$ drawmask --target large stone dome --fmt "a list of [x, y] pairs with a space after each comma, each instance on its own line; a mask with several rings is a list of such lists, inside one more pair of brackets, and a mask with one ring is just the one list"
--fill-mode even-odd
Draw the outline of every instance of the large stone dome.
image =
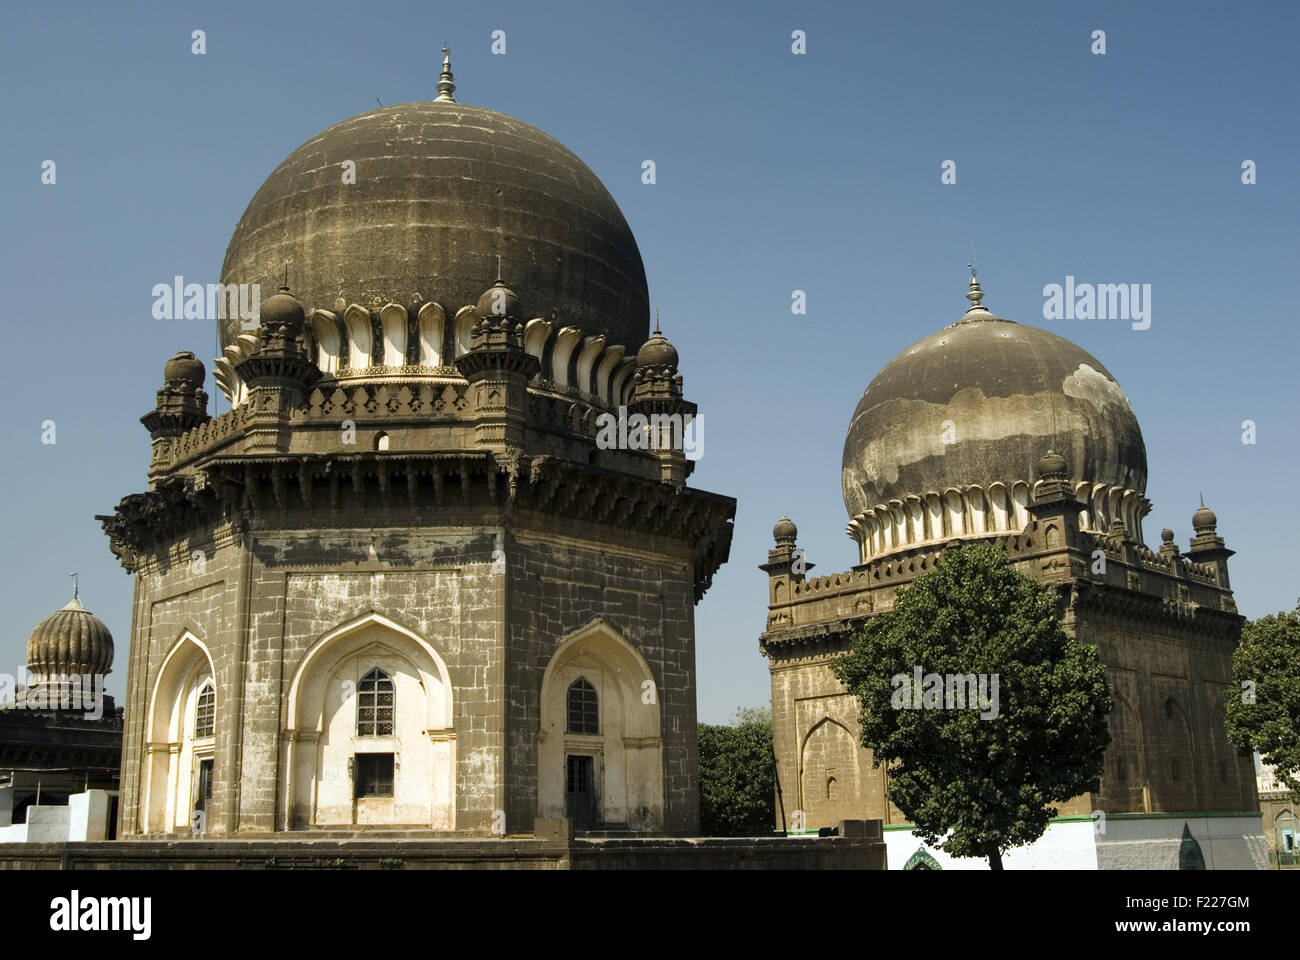
[[[996, 529], [994, 514], [1001, 510], [1005, 529], [1013, 529], [1038, 476], [1038, 462], [1050, 448], [1064, 457], [1069, 478], [1085, 503], [1104, 487], [1107, 509], [1094, 511], [1093, 526], [1119, 516], [1135, 535], [1147, 476], [1146, 451], [1137, 419], [1120, 385], [1098, 360], [1073, 343], [1049, 331], [1000, 319], [979, 304], [982, 293], [972, 280], [972, 309], [958, 322], [919, 341], [888, 362], [863, 393], [849, 426], [842, 461], [842, 490], [850, 519], [859, 523], [874, 510], [889, 533], [889, 504], [923, 503], [948, 491], [980, 488], [977, 520], [970, 519], [971, 503], [963, 505], [967, 534]], [[948, 535], [935, 522], [933, 536], [896, 536], [898, 545]]]
[[[499, 274], [519, 293], [523, 315], [549, 317], [633, 349], [645, 340], [649, 330], [647, 283], [637, 243], [619, 208], [598, 178], [569, 150], [542, 131], [509, 116], [480, 107], [442, 100], [383, 107], [340, 122], [304, 143], [273, 171], [247, 206], [228, 247], [221, 278], [223, 283], [260, 283], [265, 298], [286, 279], [305, 307], [332, 310], [338, 298], [373, 309], [389, 302], [409, 304], [417, 297], [439, 302], [451, 317], [461, 306], [472, 305]], [[220, 321], [223, 348], [235, 340], [238, 320]], [[344, 161], [355, 163], [355, 184], [344, 183]]]

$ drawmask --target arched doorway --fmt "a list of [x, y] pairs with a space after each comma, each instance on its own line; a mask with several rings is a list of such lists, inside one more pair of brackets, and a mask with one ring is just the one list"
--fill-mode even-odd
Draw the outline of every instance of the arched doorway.
[[206, 646], [188, 630], [180, 636], [164, 658], [154, 683], [146, 721], [145, 762], [142, 766], [142, 781], [138, 819], [142, 833], [209, 832], [215, 824], [209, 822], [215, 775], [216, 734], [219, 727], [219, 703], [212, 660]]
[[345, 825], [407, 825], [449, 830], [455, 827], [455, 736], [452, 724], [452, 689], [445, 665], [427, 640], [379, 614], [370, 614], [326, 633], [303, 658], [295, 673], [288, 697], [283, 766], [286, 773], [284, 821], [289, 829]]
[[604, 621], [597, 620], [561, 641], [543, 676], [538, 755], [538, 816], [545, 818], [571, 817], [585, 828], [616, 825], [643, 832], [662, 832], [664, 812], [662, 754], [658, 692], [648, 665], [638, 651]]

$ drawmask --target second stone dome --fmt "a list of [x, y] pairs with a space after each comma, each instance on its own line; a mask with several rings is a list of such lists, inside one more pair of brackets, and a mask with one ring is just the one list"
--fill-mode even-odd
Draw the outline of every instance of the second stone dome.
[[[643, 263], [633, 234], [610, 193], [586, 165], [556, 140], [527, 123], [491, 110], [448, 100], [387, 106], [342, 121], [304, 143], [270, 174], [246, 209], [229, 244], [221, 276], [222, 283], [259, 283], [265, 294], [276, 290], [286, 275], [295, 294], [307, 308], [333, 309], [337, 298], [374, 309], [390, 301], [408, 305], [417, 296], [440, 303], [449, 315], [475, 302], [496, 276], [508, 277], [528, 318], [543, 316], [632, 348], [645, 341], [649, 328], [648, 291]], [[223, 348], [238, 337], [238, 320], [220, 321]], [[355, 168], [355, 183], [345, 182], [345, 163]]]
[[[1050, 448], [1064, 457], [1070, 478], [1086, 503], [1094, 490], [1130, 491], [1129, 500], [1141, 500], [1147, 480], [1146, 452], [1138, 421], [1123, 390], [1102, 363], [1077, 345], [1049, 331], [1000, 319], [978, 304], [983, 292], [972, 282], [973, 306], [962, 320], [919, 341], [891, 360], [871, 382], [854, 411], [845, 442], [842, 467], [843, 497], [852, 522], [875, 508], [947, 491], [1000, 486], [994, 497], [985, 492], [975, 509], [999, 499], [996, 510], [1021, 514], [1026, 493], [1038, 478], [1038, 462]], [[971, 519], [969, 502], [957, 524], [966, 534], [995, 529], [991, 516]], [[1117, 510], [1133, 532], [1141, 511]], [[954, 533], [936, 528], [928, 540]], [[885, 545], [919, 539], [899, 536]], [[1014, 527], [1009, 515], [1004, 528]]]

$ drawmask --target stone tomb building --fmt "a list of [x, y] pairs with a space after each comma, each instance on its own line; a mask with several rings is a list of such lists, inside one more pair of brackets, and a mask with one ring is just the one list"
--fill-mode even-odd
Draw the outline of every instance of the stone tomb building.
[[[1211, 866], [1262, 866], [1263, 848], [1253, 766], [1228, 743], [1223, 697], [1233, 683], [1231, 657], [1242, 627], [1229, 582], [1227, 549], [1209, 509], [1196, 509], [1189, 550], [1179, 550], [1169, 529], [1155, 551], [1144, 544], [1146, 453], [1137, 419], [1117, 382], [1095, 358], [1054, 333], [998, 318], [982, 305], [983, 291], [972, 277], [965, 316], [898, 354], [870, 383], [852, 417], [843, 453], [843, 493], [859, 563], [845, 572], [809, 579], [803, 573], [795, 525], [784, 517], [774, 528], [775, 546], [768, 554], [769, 609], [760, 647], [770, 663], [774, 736], [778, 773], [776, 826], [814, 829], [852, 818], [882, 818], [894, 868], [911, 863], [982, 866], [919, 848], [900, 812], [886, 800], [887, 774], [859, 744], [858, 704], [831, 672], [830, 660], [847, 649], [852, 632], [874, 614], [889, 609], [898, 590], [935, 566], [947, 545], [992, 540], [1004, 547], [1018, 570], [1057, 587], [1066, 631], [1097, 648], [1108, 671], [1114, 702], [1101, 789], [1060, 806], [1061, 819], [1037, 845], [1007, 857], [1008, 866], [1177, 867], [1186, 829]], [[1092, 822], [1095, 810], [1105, 814], [1105, 826]]]
[[114, 643], [108, 627], [81, 604], [75, 588], [72, 601], [39, 622], [25, 644], [27, 684], [6, 690], [6, 678], [0, 677], [0, 844], [58, 840], [112, 839], [115, 828], [124, 712], [104, 690], [104, 682], [113, 667]]
[[590, 169], [551, 137], [513, 117], [456, 102], [446, 59], [436, 101], [379, 108], [335, 125], [296, 149], [265, 181], [240, 220], [226, 254], [222, 284], [293, 285], [263, 300], [255, 322], [223, 318], [214, 377], [232, 409], [214, 418], [207, 407], [204, 366], [188, 351], [168, 361], [155, 409], [141, 418], [153, 442], [148, 491], [126, 497], [102, 525], [136, 585], [126, 693], [120, 836], [238, 836], [272, 832], [406, 827], [484, 837], [533, 831], [534, 819], [570, 817], [586, 830], [690, 835], [698, 831], [694, 609], [729, 552], [735, 500], [686, 486], [693, 466], [678, 442], [653, 449], [603, 449], [596, 439], [602, 414], [692, 416], [672, 344], [649, 328], [647, 281], [636, 241], [617, 205]]

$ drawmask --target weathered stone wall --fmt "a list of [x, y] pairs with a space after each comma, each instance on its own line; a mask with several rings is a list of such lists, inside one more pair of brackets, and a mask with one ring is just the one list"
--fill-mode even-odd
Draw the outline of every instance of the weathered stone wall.
[[1240, 756], [1227, 740], [1224, 700], [1233, 683], [1231, 660], [1233, 641], [1159, 623], [1084, 612], [1075, 615], [1074, 632], [1079, 639], [1095, 644], [1107, 669], [1116, 706], [1109, 721], [1113, 741], [1106, 758], [1101, 791], [1092, 799], [1095, 809], [1119, 812], [1247, 811], [1257, 807], [1254, 773], [1250, 758]]
[[886, 846], [880, 838], [785, 838], [631, 839], [614, 841], [519, 839], [389, 840], [225, 840], [141, 841], [102, 843], [35, 843], [0, 845], [0, 870], [229, 869], [260, 870], [319, 869], [557, 869], [590, 870], [645, 869], [810, 869], [886, 870]]
[[[1132, 541], [1098, 537], [1060, 519], [1031, 521], [1020, 534], [996, 538], [1020, 572], [1056, 585], [1069, 600], [1062, 626], [1081, 641], [1095, 644], [1108, 669], [1116, 706], [1109, 719], [1113, 743], [1106, 756], [1100, 794], [1079, 796], [1057, 806], [1061, 816], [1085, 815], [1096, 809], [1109, 813], [1243, 811], [1258, 809], [1250, 760], [1237, 755], [1227, 741], [1223, 704], [1232, 682], [1231, 656], [1240, 628], [1223, 561], [1208, 565], [1152, 552]], [[791, 573], [790, 543], [769, 553], [769, 615], [761, 646], [770, 660], [774, 738], [780, 784], [775, 820], [778, 829], [801, 806], [806, 828], [827, 826], [844, 817], [880, 818], [886, 823], [902, 823], [902, 814], [884, 800], [885, 773], [870, 770], [869, 752], [858, 748], [854, 769], [848, 751], [828, 735], [809, 741], [819, 725], [831, 724], [858, 739], [857, 706], [828, 668], [829, 659], [847, 648], [850, 636], [865, 618], [890, 608], [899, 589], [935, 567], [943, 548], [904, 551], [847, 572], [807, 579]], [[826, 795], [828, 782], [833, 794], [844, 782], [837, 767], [847, 767], [858, 780], [852, 803]], [[1066, 535], [1049, 536], [1050, 528], [1064, 523]], [[1097, 570], [1095, 547], [1108, 561]]]
[[693, 569], [688, 549], [620, 543], [613, 535], [594, 543], [589, 529], [567, 531], [492, 526], [370, 530], [353, 527], [250, 531], [240, 543], [227, 536], [205, 550], [201, 563], [147, 565], [141, 574], [129, 667], [122, 814], [124, 836], [147, 832], [139, 817], [148, 708], [163, 660], [185, 631], [195, 635], [213, 657], [217, 705], [213, 800], [208, 812], [208, 832], [215, 836], [306, 827], [287, 794], [283, 741], [291, 685], [306, 654], [329, 631], [374, 612], [425, 638], [442, 657], [450, 674], [456, 746], [455, 829], [469, 832], [518, 831], [538, 816], [538, 701], [545, 671], [562, 639], [599, 617], [637, 649], [650, 667], [662, 742], [663, 830], [684, 835], [698, 830], [693, 624]]
[[322, 530], [252, 534], [249, 549], [232, 543], [215, 551], [200, 574], [191, 566], [173, 566], [156, 579], [146, 572], [139, 602], [144, 609], [133, 644], [128, 699], [122, 814], [124, 830], [135, 834], [145, 719], [161, 662], [183, 631], [191, 631], [211, 652], [217, 687], [217, 759], [209, 831], [215, 833], [285, 829], [276, 809], [283, 805], [279, 744], [288, 689], [303, 656], [327, 631], [369, 613], [378, 613], [425, 637], [445, 660], [451, 675], [459, 750], [457, 823], [465, 830], [487, 830], [504, 797], [499, 774], [504, 767], [502, 580], [491, 572], [496, 530], [453, 529], [374, 538], [366, 531]]
[[830, 659], [839, 653], [827, 651], [790, 661], [772, 662], [772, 720], [779, 786], [775, 823], [777, 829], [809, 829], [832, 825], [844, 819], [879, 819], [886, 823], [901, 821], [901, 813], [885, 799], [886, 779], [884, 768], [872, 769], [872, 752], [860, 746], [859, 707], [830, 669]]
[[652, 702], [643, 708], [658, 709], [662, 746], [664, 831], [680, 835], [698, 832], [693, 577], [688, 553], [674, 556], [611, 537], [604, 543], [594, 543], [561, 526], [559, 531], [519, 530], [511, 538], [506, 560], [509, 573], [509, 700], [510, 758], [507, 821], [512, 831], [538, 817], [540, 700], [543, 676], [563, 639], [599, 618], [632, 645], [647, 662], [654, 685]]

